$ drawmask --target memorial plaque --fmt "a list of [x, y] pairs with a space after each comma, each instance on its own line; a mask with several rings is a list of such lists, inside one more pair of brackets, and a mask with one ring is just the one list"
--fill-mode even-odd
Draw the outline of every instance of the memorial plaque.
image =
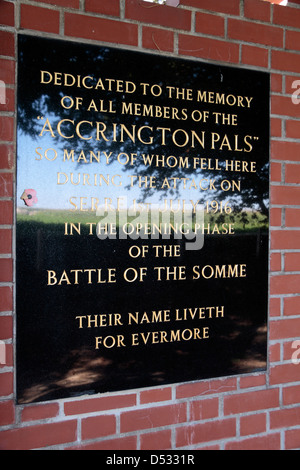
[[269, 74], [259, 71], [100, 46], [20, 35], [18, 42], [18, 94], [16, 232], [17, 388], [17, 402], [26, 403], [93, 394], [250, 373], [266, 370], [268, 290], [269, 162]]

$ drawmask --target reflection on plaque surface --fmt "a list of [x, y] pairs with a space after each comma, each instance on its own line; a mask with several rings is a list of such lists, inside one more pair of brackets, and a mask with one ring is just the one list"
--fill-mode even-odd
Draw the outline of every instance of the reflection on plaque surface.
[[19, 35], [18, 87], [16, 280], [17, 340], [17, 394], [19, 403], [25, 403], [211, 378], [266, 370], [268, 285], [269, 167], [269, 75], [262, 72], [118, 49]]

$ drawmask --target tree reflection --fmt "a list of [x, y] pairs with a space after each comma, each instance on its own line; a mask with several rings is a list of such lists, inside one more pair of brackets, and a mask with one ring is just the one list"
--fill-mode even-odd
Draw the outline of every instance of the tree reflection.
[[[134, 169], [140, 177], [156, 177], [161, 196], [179, 197], [182, 186], [161, 188], [165, 177], [180, 180], [197, 178], [210, 179], [216, 183], [213, 193], [195, 191], [200, 202], [210, 199], [226, 200], [229, 193], [234, 211], [241, 212], [244, 208], [260, 212], [267, 220], [269, 181], [268, 142], [268, 129], [265, 125], [268, 119], [268, 77], [262, 74], [212, 65], [103, 47], [96, 47], [59, 41], [35, 40], [35, 55], [32, 57], [33, 38], [22, 36], [20, 40], [22, 47], [19, 59], [19, 75], [18, 130], [38, 141], [41, 134], [50, 136], [58, 149], [76, 150], [76, 154], [100, 151], [131, 154], [137, 154]], [[199, 102], [189, 99], [189, 93], [182, 90], [192, 90], [195, 96], [196, 90], [207, 90], [235, 96], [254, 96], [250, 108]], [[170, 156], [187, 161], [189, 165], [145, 165], [143, 157]], [[237, 125], [223, 125], [203, 118], [205, 112], [230, 115], [237, 113]], [[192, 132], [199, 136], [206, 136], [207, 145], [203, 148], [197, 141], [192, 147], [190, 139], [185, 146], [179, 141]], [[224, 179], [240, 181], [240, 192], [231, 193], [220, 189], [220, 184]], [[169, 108], [164, 117], [156, 117], [160, 114], [141, 116], [142, 105], [149, 107]], [[255, 136], [256, 142], [252, 141], [252, 152], [243, 151], [242, 147], [234, 148], [233, 142], [242, 141], [246, 136]], [[220, 142], [213, 146], [208, 144], [212, 132], [227, 139], [220, 149]], [[255, 172], [241, 171], [241, 165], [234, 162], [241, 161], [248, 162], [255, 161]], [[144, 200], [159, 190], [144, 186], [140, 192], [140, 201]], [[126, 82], [137, 85], [134, 93], [126, 92]], [[145, 126], [145, 139], [137, 138], [137, 130]], [[193, 110], [197, 110], [197, 117], [202, 118], [199, 122], [190, 118]], [[80, 136], [74, 132], [75, 124], [81, 122]], [[178, 128], [180, 132], [176, 144], [172, 135]], [[41, 71], [48, 71], [44, 75], [44, 83], [41, 83]], [[195, 164], [196, 159], [204, 161], [202, 166]], [[160, 128], [169, 129], [164, 132], [163, 143]], [[81, 160], [77, 164], [77, 168], [87, 164]], [[226, 160], [235, 170], [229, 172]], [[63, 125], [58, 133], [57, 124], [62, 121]], [[132, 171], [132, 167], [124, 166], [124, 171]], [[242, 216], [244, 224], [248, 216], [245, 212]], [[88, 77], [84, 87], [81, 77]], [[217, 159], [220, 170], [214, 168]], [[165, 91], [159, 95], [160, 88]], [[47, 117], [49, 125], [44, 122]], [[151, 94], [151, 86], [155, 86]]]

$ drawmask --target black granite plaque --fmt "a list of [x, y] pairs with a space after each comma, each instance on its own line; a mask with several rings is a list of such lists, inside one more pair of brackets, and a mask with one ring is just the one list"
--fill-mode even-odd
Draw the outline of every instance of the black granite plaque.
[[18, 87], [16, 283], [17, 341], [17, 397], [20, 404], [75, 396], [249, 373], [266, 369], [268, 284], [269, 167], [269, 73], [112, 48], [20, 35], [18, 43]]

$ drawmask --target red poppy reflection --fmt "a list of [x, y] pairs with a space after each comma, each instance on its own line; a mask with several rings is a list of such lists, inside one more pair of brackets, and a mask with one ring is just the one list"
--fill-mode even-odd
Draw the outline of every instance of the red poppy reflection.
[[36, 191], [33, 189], [25, 189], [21, 197], [22, 200], [24, 201], [25, 205], [30, 207], [38, 202], [38, 200], [36, 196]]

